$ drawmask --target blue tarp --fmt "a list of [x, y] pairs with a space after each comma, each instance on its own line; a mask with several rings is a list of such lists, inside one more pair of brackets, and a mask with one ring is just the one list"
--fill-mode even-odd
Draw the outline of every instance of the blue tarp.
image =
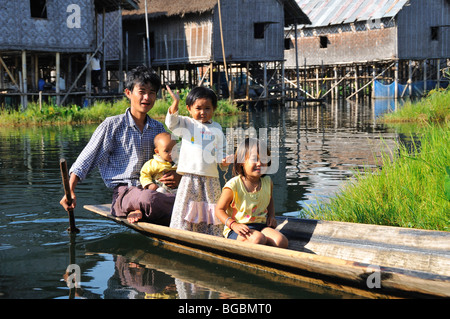
[[373, 107], [374, 117], [377, 118], [385, 114], [385, 113], [389, 113], [395, 111], [397, 107], [401, 107], [403, 104], [405, 100], [399, 99], [398, 100], [392, 99], [387, 99], [382, 98], [384, 99], [377, 99], [373, 100]]
[[[395, 83], [387, 84], [383, 84], [382, 82], [375, 80], [374, 85], [374, 94], [375, 98], [395, 98]], [[424, 81], [420, 81], [412, 83], [412, 90], [411, 95], [414, 97], [419, 97], [424, 95]], [[398, 97], [406, 97], [410, 97], [410, 88], [403, 84], [398, 84]], [[427, 91], [434, 89], [437, 85], [437, 80], [430, 80], [426, 82], [427, 84]], [[446, 80], [440, 80], [440, 88], [447, 88], [450, 82]], [[404, 91], [406, 87], [406, 91]]]

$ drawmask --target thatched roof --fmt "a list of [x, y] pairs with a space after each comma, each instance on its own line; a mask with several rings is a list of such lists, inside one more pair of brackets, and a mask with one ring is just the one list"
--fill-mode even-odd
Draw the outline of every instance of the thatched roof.
[[[216, 0], [179, 0], [175, 1], [171, 0], [147, 0], [147, 9], [149, 18], [156, 18], [162, 16], [183, 16], [190, 13], [204, 13], [213, 10], [218, 1]], [[310, 22], [307, 16], [303, 12], [294, 0], [280, 0], [283, 2], [284, 6], [286, 24], [292, 24], [296, 22], [298, 24], [309, 24]], [[139, 6], [139, 10], [127, 11], [123, 12], [124, 19], [140, 19], [144, 18], [145, 12], [145, 0], [140, 0]]]
[[[181, 0], [174, 1], [172, 0], [147, 0], [147, 9], [149, 18], [156, 18], [162, 16], [183, 16], [189, 13], [202, 13], [210, 11], [214, 8], [217, 3], [217, 0], [187, 0], [189, 1]], [[139, 9], [131, 11], [123, 12], [124, 19], [139, 19], [144, 18], [145, 10], [145, 0], [140, 0]]]
[[118, 10], [119, 6], [121, 6], [123, 10], [134, 10], [138, 8], [139, 6], [139, 0], [94, 0], [95, 7], [100, 13], [104, 8], [106, 12], [114, 11]]

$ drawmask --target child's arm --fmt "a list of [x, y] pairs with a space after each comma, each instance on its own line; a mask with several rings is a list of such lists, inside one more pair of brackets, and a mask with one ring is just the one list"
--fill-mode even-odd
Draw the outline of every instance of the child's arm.
[[277, 227], [277, 223], [275, 218], [275, 214], [273, 198], [272, 194], [273, 192], [273, 183], [271, 180], [271, 187], [270, 200], [269, 204], [267, 208], [267, 226], [272, 228], [276, 228]]
[[140, 174], [140, 181], [141, 185], [143, 188], [147, 188], [152, 190], [156, 190], [158, 186], [153, 182], [152, 169], [151, 165], [152, 161], [150, 160], [145, 163], [141, 169]]
[[145, 187], [145, 189], [149, 189], [155, 191], [157, 190], [159, 186], [157, 184], [153, 183], [150, 184]]
[[180, 132], [176, 132], [176, 129], [184, 125], [180, 122], [182, 117], [178, 116], [178, 109], [179, 99], [180, 101], [179, 95], [174, 93], [170, 88], [169, 86], [166, 86], [169, 93], [172, 96], [173, 100], [172, 105], [169, 107], [168, 112], [165, 119], [165, 123], [167, 127], [173, 134], [177, 136], [181, 136]]
[[215, 214], [218, 219], [224, 224], [229, 216], [228, 215], [226, 211], [227, 207], [229, 207], [233, 199], [233, 194], [232, 190], [228, 188], [224, 188], [218, 201], [216, 205]]
[[217, 218], [228, 227], [238, 234], [245, 237], [249, 234], [249, 229], [247, 225], [236, 222], [233, 218], [229, 218], [228, 214], [226, 212], [227, 206], [228, 208], [233, 199], [233, 191], [228, 188], [224, 188], [220, 197], [216, 205], [215, 213]]
[[178, 94], [173, 92], [167, 84], [166, 87], [173, 100], [172, 104], [169, 109], [169, 113], [172, 114], [176, 113], [178, 110], [178, 106], [180, 99], [179, 95]]
[[221, 167], [227, 168], [232, 162], [233, 164], [234, 159], [234, 155], [227, 155], [224, 159], [223, 157], [221, 164], [220, 162]]

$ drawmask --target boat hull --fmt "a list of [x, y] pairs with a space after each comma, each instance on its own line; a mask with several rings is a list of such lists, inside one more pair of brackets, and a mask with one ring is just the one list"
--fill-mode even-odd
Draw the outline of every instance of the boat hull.
[[279, 224], [278, 229], [288, 237], [290, 244], [289, 249], [284, 249], [261, 245], [250, 244], [204, 234], [170, 228], [166, 226], [142, 222], [130, 223], [125, 219], [110, 215], [110, 205], [86, 205], [86, 209], [147, 235], [184, 245], [255, 263], [263, 263], [267, 266], [293, 273], [316, 277], [352, 285], [362, 289], [374, 290], [379, 293], [419, 296], [450, 297], [450, 233], [382, 226], [285, 218], [278, 218]]

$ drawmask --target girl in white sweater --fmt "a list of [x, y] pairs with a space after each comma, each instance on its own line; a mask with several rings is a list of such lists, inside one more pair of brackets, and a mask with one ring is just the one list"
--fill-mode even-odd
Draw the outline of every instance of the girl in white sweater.
[[186, 99], [186, 105], [191, 117], [178, 116], [178, 104], [179, 98], [168, 88], [170, 94], [174, 97], [174, 102], [169, 109], [166, 118], [166, 125], [173, 134], [182, 138], [177, 171], [182, 176], [177, 193], [171, 219], [170, 227], [221, 236], [223, 229], [223, 225], [215, 215], [215, 206], [221, 194], [221, 190], [217, 165], [219, 164], [223, 169], [229, 165], [226, 160], [225, 148], [226, 144], [222, 128], [217, 122], [212, 121], [213, 112], [217, 107], [217, 96], [211, 89], [204, 87], [196, 87], [190, 91]]

